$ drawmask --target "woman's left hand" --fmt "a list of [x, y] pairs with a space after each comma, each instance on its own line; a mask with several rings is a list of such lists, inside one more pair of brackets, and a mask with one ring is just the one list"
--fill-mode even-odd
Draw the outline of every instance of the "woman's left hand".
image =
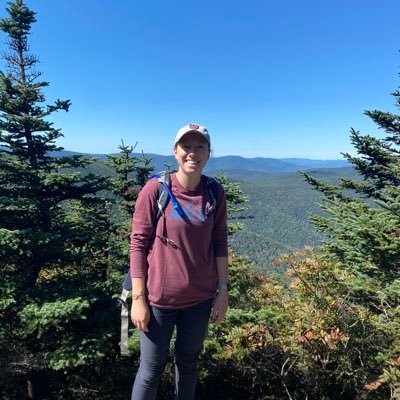
[[229, 295], [227, 290], [220, 290], [217, 295], [215, 299], [211, 313], [211, 322], [215, 324], [219, 323], [225, 318], [229, 303]]

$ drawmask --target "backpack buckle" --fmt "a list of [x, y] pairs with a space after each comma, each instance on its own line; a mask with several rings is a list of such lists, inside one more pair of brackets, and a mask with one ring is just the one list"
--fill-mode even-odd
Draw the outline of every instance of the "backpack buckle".
[[121, 297], [118, 297], [116, 298], [118, 303], [121, 304], [121, 305], [126, 307], [127, 305], [127, 300], [122, 299]]

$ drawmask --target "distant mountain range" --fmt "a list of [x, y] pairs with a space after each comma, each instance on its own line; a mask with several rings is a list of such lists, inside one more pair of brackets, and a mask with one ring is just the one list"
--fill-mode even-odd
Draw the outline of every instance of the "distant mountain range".
[[[307, 170], [311, 168], [341, 168], [351, 166], [346, 160], [317, 160], [302, 158], [287, 158], [281, 159], [257, 157], [258, 158], [246, 158], [239, 156], [224, 156], [222, 157], [211, 157], [206, 166], [205, 172], [212, 174], [220, 171], [224, 171], [228, 172], [234, 170], [250, 171], [273, 174], [282, 173], [295, 172], [299, 170]], [[166, 156], [150, 153], [145, 154], [152, 159], [151, 163], [155, 166], [157, 171], [166, 169], [166, 165], [172, 165], [172, 170], [177, 167], [174, 155]], [[105, 154], [90, 154], [73, 152], [64, 150], [60, 152], [53, 152], [52, 155], [56, 157], [79, 155], [83, 155], [96, 158], [103, 160], [107, 158]], [[140, 158], [141, 153], [134, 153], [133, 155]]]

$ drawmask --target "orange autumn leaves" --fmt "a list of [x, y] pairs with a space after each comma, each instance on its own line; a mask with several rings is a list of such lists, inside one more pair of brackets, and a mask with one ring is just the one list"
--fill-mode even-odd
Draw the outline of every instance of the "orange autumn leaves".
[[343, 343], [346, 345], [350, 337], [341, 332], [339, 328], [335, 327], [329, 330], [329, 332], [323, 329], [318, 332], [314, 332], [311, 330], [306, 331], [305, 334], [296, 339], [296, 343], [312, 344], [315, 342], [319, 342], [327, 346], [331, 350], [336, 350], [339, 343]]

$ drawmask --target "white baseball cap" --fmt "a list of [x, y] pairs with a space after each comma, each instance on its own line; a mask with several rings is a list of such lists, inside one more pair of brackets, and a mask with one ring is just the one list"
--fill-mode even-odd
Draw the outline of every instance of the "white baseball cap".
[[205, 138], [209, 145], [211, 147], [211, 143], [210, 136], [206, 127], [195, 124], [189, 124], [187, 125], [186, 125], [180, 129], [178, 131], [175, 139], [174, 146], [179, 142], [184, 135], [190, 132], [195, 132], [200, 134]]

